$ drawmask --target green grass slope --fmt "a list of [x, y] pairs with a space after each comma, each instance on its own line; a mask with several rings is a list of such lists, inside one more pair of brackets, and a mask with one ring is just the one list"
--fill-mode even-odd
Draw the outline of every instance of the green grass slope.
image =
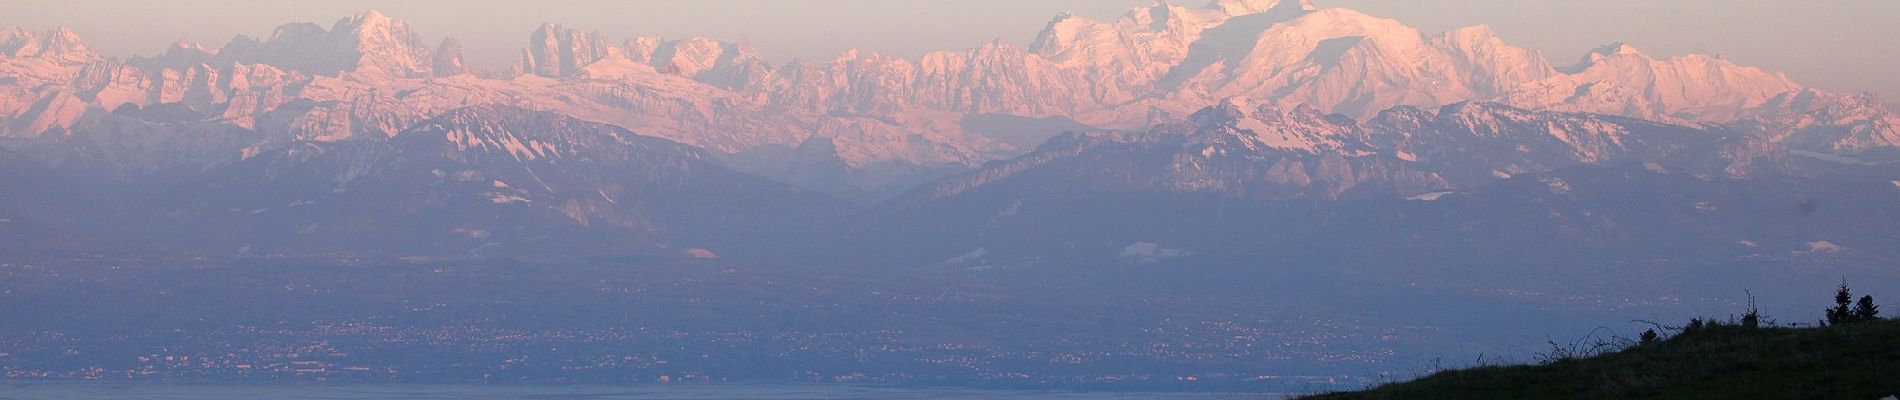
[[1304, 397], [1310, 399], [1857, 399], [1873, 400], [1900, 393], [1900, 320], [1888, 320], [1815, 328], [1771, 328], [1749, 329], [1730, 324], [1594, 357], [1561, 360], [1542, 365], [1494, 366], [1441, 372], [1409, 382], [1389, 384], [1363, 391], [1324, 394]]

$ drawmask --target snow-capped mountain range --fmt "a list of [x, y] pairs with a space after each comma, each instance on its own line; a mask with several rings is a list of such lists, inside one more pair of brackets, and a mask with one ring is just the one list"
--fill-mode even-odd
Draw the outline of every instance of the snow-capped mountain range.
[[[1132, 191], [1275, 201], [1430, 196], [1573, 167], [1634, 162], [1731, 178], [1816, 175], [1809, 162], [1864, 166], [1900, 159], [1900, 118], [1871, 96], [1807, 89], [1783, 75], [1701, 54], [1657, 59], [1621, 43], [1606, 46], [1560, 66], [1536, 51], [1510, 45], [1482, 25], [1433, 34], [1349, 9], [1319, 9], [1304, 0], [1218, 0], [1199, 8], [1165, 3], [1136, 8], [1114, 22], [1059, 15], [1027, 46], [999, 41], [907, 59], [853, 49], [828, 61], [775, 64], [749, 45], [702, 38], [615, 37], [548, 23], [530, 32], [516, 65], [493, 69], [465, 64], [456, 38], [428, 45], [402, 21], [370, 10], [326, 26], [293, 22], [260, 39], [241, 35], [218, 48], [182, 42], [153, 57], [109, 57], [90, 50], [72, 30], [0, 29], [0, 159], [95, 184], [176, 201], [148, 206], [115, 203], [125, 193], [96, 193], [109, 207], [136, 215], [201, 216], [247, 237], [199, 238], [205, 249], [346, 250], [350, 245], [324, 238], [370, 237], [367, 228], [321, 222], [428, 219], [411, 234], [448, 248], [531, 243], [562, 234], [619, 238], [658, 249], [718, 242], [722, 232], [793, 232], [813, 220], [786, 217], [782, 226], [735, 221], [740, 200], [778, 197], [836, 211], [812, 192], [903, 211], [954, 198], [991, 185], [1060, 182], [1087, 191]], [[78, 205], [30, 197], [0, 204], [8, 219], [81, 231], [123, 223], [101, 213], [88, 221], [59, 219]], [[178, 189], [222, 192], [229, 207], [209, 209]], [[490, 216], [544, 231], [499, 232]], [[9, 182], [38, 187], [62, 185], [15, 172]], [[408, 205], [402, 211], [335, 208], [380, 203]], [[834, 211], [784, 210], [784, 215], [830, 215]], [[675, 204], [694, 218], [668, 219]], [[507, 179], [461, 180], [465, 172]]]
[[[1849, 156], [1900, 144], [1894, 117], [1869, 96], [1828, 93], [1804, 88], [1783, 75], [1703, 55], [1654, 59], [1623, 43], [1604, 47], [1567, 66], [1555, 65], [1538, 52], [1510, 45], [1481, 25], [1432, 35], [1390, 20], [1346, 9], [1317, 9], [1303, 0], [1219, 0], [1198, 8], [1165, 3], [1135, 9], [1114, 22], [1059, 15], [1027, 46], [998, 41], [969, 49], [935, 52], [913, 60], [853, 50], [825, 62], [772, 64], [747, 44], [696, 38], [639, 37], [618, 41], [600, 34], [547, 23], [530, 33], [517, 64], [505, 73], [481, 73], [462, 63], [456, 39], [429, 47], [403, 21], [371, 11], [324, 26], [307, 23], [286, 24], [264, 39], [240, 36], [217, 48], [181, 42], [154, 58], [108, 58], [93, 52], [70, 30], [35, 32], [11, 27], [0, 33], [0, 117], [5, 138], [59, 137], [83, 127], [89, 110], [110, 111], [124, 105], [185, 104], [208, 120], [259, 131], [258, 149], [296, 142], [386, 138], [440, 112], [471, 105], [502, 103], [559, 112], [713, 150], [751, 172], [789, 180], [816, 172], [795, 170], [798, 165], [842, 165], [850, 190], [891, 192], [942, 174], [1029, 151], [961, 126], [964, 116], [992, 114], [1066, 118], [1103, 129], [1136, 130], [1189, 118], [1195, 111], [1233, 97], [1363, 119], [1400, 105], [1427, 109], [1467, 101], [1491, 101], [1529, 109], [1596, 113], [1675, 123], [1724, 123], [1757, 129], [1762, 137], [1821, 153]], [[796, 150], [817, 141], [831, 154]]]

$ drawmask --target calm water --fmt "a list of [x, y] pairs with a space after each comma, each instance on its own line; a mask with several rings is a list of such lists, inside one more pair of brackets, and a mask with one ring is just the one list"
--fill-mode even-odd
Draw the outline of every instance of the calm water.
[[1131, 399], [1279, 399], [1279, 395], [1198, 393], [1137, 393], [956, 389], [925, 389], [824, 385], [664, 385], [615, 387], [609, 386], [507, 386], [485, 385], [216, 385], [170, 384], [9, 383], [0, 385], [0, 400], [25, 399], [194, 400], [252, 399], [367, 400], [396, 399], [519, 399], [523, 400], [718, 399], [744, 400], [765, 399], [1052, 399], [1064, 400]]

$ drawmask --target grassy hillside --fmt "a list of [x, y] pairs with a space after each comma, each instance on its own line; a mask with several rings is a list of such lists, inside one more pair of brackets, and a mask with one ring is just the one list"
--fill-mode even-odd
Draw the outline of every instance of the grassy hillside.
[[1753, 398], [1798, 399], [1812, 398], [1872, 400], [1900, 393], [1900, 320], [1883, 320], [1815, 328], [1746, 328], [1734, 325], [1716, 326], [1594, 357], [1557, 360], [1543, 365], [1495, 366], [1441, 372], [1409, 382], [1390, 384], [1363, 391], [1307, 396], [1311, 399], [1634, 399], [1732, 399]]

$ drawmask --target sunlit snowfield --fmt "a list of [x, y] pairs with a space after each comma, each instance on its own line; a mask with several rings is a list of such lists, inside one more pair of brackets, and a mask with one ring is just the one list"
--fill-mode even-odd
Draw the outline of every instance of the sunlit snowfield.
[[838, 385], [653, 385], [620, 387], [604, 386], [422, 385], [233, 385], [35, 383], [0, 386], [0, 399], [43, 399], [158, 400], [181, 399], [207, 400], [228, 399], [312, 399], [335, 400], [424, 399], [565, 399], [588, 400], [643, 399], [1051, 399], [1064, 400], [1133, 399], [1277, 399], [1285, 396], [1274, 394], [1201, 393], [1146, 393], [900, 388]]

